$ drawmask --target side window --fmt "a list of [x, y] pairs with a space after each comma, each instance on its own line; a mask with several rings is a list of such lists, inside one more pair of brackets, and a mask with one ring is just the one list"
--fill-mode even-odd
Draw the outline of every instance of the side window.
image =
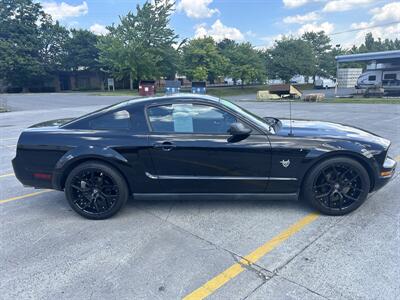
[[193, 133], [207, 133], [226, 134], [231, 124], [237, 122], [236, 117], [224, 111], [212, 106], [197, 104], [170, 104], [172, 105], [167, 105], [152, 107], [148, 109], [148, 116], [152, 131], [159, 132]]
[[368, 81], [375, 81], [376, 80], [376, 76], [375, 75], [371, 75], [368, 77]]
[[90, 121], [90, 128], [92, 129], [103, 130], [126, 130], [131, 128], [130, 113], [126, 110], [121, 110], [114, 112], [110, 113], [106, 113], [106, 114], [98, 117]]
[[384, 79], [389, 80], [396, 80], [396, 74], [394, 73], [390, 74], [386, 74], [384, 75]]

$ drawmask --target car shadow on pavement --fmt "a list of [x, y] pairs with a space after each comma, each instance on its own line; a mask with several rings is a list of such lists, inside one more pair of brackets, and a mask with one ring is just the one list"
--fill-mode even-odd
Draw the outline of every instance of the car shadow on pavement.
[[265, 213], [278, 211], [287, 212], [309, 213], [314, 211], [308, 203], [304, 201], [282, 200], [254, 200], [250, 199], [246, 200], [234, 200], [236, 199], [229, 200], [209, 199], [205, 200], [191, 199], [188, 196], [188, 200], [151, 200], [153, 199], [141, 200], [130, 199], [125, 207], [129, 209], [135, 207], [146, 210], [169, 211], [173, 210], [177, 212], [196, 213], [200, 210], [205, 211], [210, 211], [214, 212], [218, 211], [222, 213], [230, 211], [238, 211], [244, 214], [249, 212], [262, 210]]
[[[282, 215], [291, 214], [306, 214], [314, 211], [306, 202], [302, 201], [280, 200], [254, 200], [250, 199], [246, 200], [228, 200], [212, 199], [202, 200], [189, 198], [186, 200], [155, 200], [151, 199], [141, 200], [129, 199], [125, 207], [117, 214], [110, 219], [118, 219], [119, 216], [124, 215], [124, 217], [135, 216], [135, 212], [139, 209], [162, 218], [168, 216], [172, 213], [176, 215], [189, 215], [193, 216], [210, 214], [223, 216], [231, 214], [246, 217], [250, 217], [257, 214], [278, 214]], [[24, 205], [28, 206], [32, 213], [37, 214], [43, 217], [50, 216], [67, 217], [71, 215], [81, 218], [71, 209], [63, 192], [58, 192], [52, 191], [36, 197], [41, 199], [32, 199], [28, 202], [26, 199]], [[15, 212], [25, 210], [18, 206], [11, 209]]]

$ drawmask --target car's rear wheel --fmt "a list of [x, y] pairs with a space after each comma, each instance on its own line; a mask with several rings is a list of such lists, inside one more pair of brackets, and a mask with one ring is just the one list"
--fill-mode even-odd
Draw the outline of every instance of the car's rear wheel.
[[370, 187], [370, 181], [369, 176], [365, 168], [358, 161], [345, 157], [338, 157], [325, 160], [313, 168], [305, 180], [303, 187], [303, 197], [307, 200], [316, 208], [323, 213], [331, 215], [343, 215], [355, 210], [366, 200]]
[[106, 164], [99, 162], [87, 162], [77, 166], [71, 171], [66, 181], [65, 190], [66, 197], [71, 207], [79, 214], [90, 219], [105, 219], [110, 217], [117, 213], [124, 205], [128, 198], [128, 188], [126, 182], [119, 172]]

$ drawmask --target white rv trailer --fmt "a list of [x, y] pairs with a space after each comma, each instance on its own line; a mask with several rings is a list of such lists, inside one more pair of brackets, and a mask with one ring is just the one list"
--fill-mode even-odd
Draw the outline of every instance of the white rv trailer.
[[[338, 67], [343, 63], [364, 62], [368, 64], [367, 70], [358, 77], [356, 88], [364, 89], [364, 95], [368, 96], [368, 95], [400, 94], [400, 50], [394, 50], [390, 51], [386, 51], [354, 54], [336, 56], [335, 58], [337, 62], [337, 71], [342, 70]], [[339, 87], [341, 86], [339, 77]]]
[[383, 88], [385, 92], [391, 93], [392, 92], [400, 92], [400, 67], [397, 69], [385, 69], [367, 70], [361, 74], [357, 81], [356, 88], [361, 89]]

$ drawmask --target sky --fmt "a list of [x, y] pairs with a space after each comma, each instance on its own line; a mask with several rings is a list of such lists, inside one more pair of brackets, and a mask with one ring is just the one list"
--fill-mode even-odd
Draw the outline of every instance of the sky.
[[[339, 44], [345, 48], [361, 44], [367, 32], [372, 32], [374, 37], [389, 38], [400, 38], [400, 1], [386, 0], [176, 0], [175, 10], [171, 17], [171, 25], [179, 36], [179, 39], [207, 36], [211, 36], [218, 41], [224, 38], [229, 38], [241, 42], [250, 42], [257, 48], [267, 48], [272, 46], [275, 40], [280, 39], [285, 35], [298, 36], [307, 31], [318, 31], [323, 30], [331, 37], [333, 45]], [[125, 15], [130, 11], [136, 12], [136, 4], [142, 4], [146, 1], [122, 0], [66, 0], [62, 1], [40, 0], [44, 10], [67, 27], [88, 29], [98, 35], [107, 33], [106, 26], [119, 23], [119, 16]]]

